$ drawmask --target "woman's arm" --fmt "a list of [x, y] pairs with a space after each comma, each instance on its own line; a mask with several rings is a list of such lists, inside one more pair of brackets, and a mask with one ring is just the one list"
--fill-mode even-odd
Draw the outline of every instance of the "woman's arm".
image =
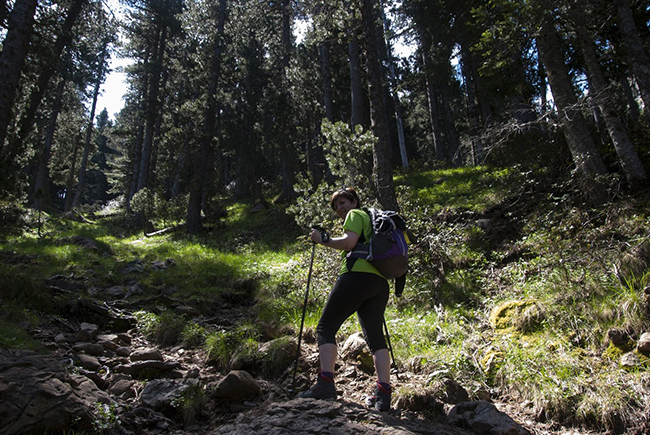
[[356, 245], [359, 239], [359, 235], [353, 231], [348, 230], [340, 237], [331, 238], [327, 241], [323, 243], [322, 238], [321, 232], [316, 230], [312, 230], [311, 235], [311, 239], [315, 242], [331, 248], [345, 251], [349, 251], [353, 249]]

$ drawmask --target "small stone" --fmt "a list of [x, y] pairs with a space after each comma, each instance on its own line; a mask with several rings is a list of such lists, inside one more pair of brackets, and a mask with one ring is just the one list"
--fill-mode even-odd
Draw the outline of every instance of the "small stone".
[[627, 353], [621, 357], [620, 362], [621, 366], [625, 368], [632, 368], [637, 366], [641, 363], [637, 355], [632, 352], [628, 352], [630, 353]]
[[638, 343], [637, 348], [639, 352], [648, 353], [650, 353], [650, 333], [648, 332], [642, 334], [640, 338]]
[[79, 361], [80, 366], [88, 370], [94, 371], [100, 368], [101, 364], [99, 363], [98, 359], [93, 356], [85, 354], [77, 354], [77, 358]]
[[79, 342], [81, 343], [76, 343], [73, 347], [74, 351], [79, 353], [82, 352], [89, 355], [93, 355], [97, 356], [103, 354], [104, 350], [103, 346], [99, 344], [93, 343], [83, 342]]
[[139, 349], [130, 354], [130, 358], [132, 362], [139, 361], [145, 361], [149, 360], [158, 361], [163, 361], [163, 357], [160, 351], [156, 349], [152, 348], [148, 348], [144, 349]]
[[132, 352], [130, 348], [126, 347], [118, 347], [115, 351], [116, 355], [123, 357], [128, 357], [130, 356]]

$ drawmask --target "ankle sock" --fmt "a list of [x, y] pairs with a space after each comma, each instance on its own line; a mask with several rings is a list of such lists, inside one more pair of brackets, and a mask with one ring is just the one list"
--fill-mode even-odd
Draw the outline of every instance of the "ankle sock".
[[389, 395], [392, 391], [391, 385], [389, 383], [381, 382], [378, 381], [377, 383], [379, 390], [383, 392], [384, 393], [389, 393]]
[[334, 373], [330, 372], [320, 372], [319, 375], [322, 379], [328, 382], [334, 382]]

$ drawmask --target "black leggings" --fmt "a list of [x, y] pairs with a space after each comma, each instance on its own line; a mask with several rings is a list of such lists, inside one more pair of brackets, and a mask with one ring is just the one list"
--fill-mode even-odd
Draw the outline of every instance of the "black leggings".
[[389, 297], [389, 288], [387, 280], [375, 274], [360, 272], [348, 272], [339, 276], [328, 298], [317, 327], [318, 346], [325, 344], [336, 344], [336, 334], [346, 319], [356, 312], [366, 341], [372, 353], [387, 348], [383, 332], [384, 313]]

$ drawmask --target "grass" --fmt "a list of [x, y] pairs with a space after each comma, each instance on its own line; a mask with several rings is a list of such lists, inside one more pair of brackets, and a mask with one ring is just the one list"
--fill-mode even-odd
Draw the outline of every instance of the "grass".
[[[455, 379], [475, 398], [490, 394], [530, 404], [538, 418], [620, 434], [639, 423], [648, 412], [650, 375], [647, 355], [638, 355], [641, 362], [636, 368], [623, 368], [619, 359], [629, 350], [611, 349], [606, 333], [613, 328], [629, 331], [633, 339], [650, 330], [650, 295], [650, 217], [647, 196], [623, 198], [597, 208], [589, 207], [561, 179], [559, 183], [514, 169], [494, 169], [482, 167], [403, 174], [395, 179], [402, 211], [418, 240], [413, 246], [405, 296], [391, 299], [386, 317], [395, 356], [401, 367], [426, 376], [428, 384], [421, 387], [435, 393], [442, 379]], [[126, 285], [136, 279], [147, 294], [169, 294], [209, 316], [215, 308], [246, 306], [247, 317], [238, 325], [222, 330], [205, 330], [186, 318], [160, 308], [139, 313], [139, 327], [157, 343], [204, 347], [210, 363], [226, 370], [234, 353], [255, 355], [259, 342], [295, 335], [300, 327], [304, 298], [309, 283], [305, 330], [312, 335], [341, 261], [338, 253], [316, 246], [311, 278], [308, 274], [312, 251], [304, 230], [281, 207], [254, 213], [249, 204], [227, 204], [227, 215], [202, 237], [174, 233], [148, 238], [116, 218], [100, 218], [95, 226], [46, 215], [41, 239], [33, 228], [20, 235], [7, 233], [0, 242], [0, 283], [5, 289], [0, 300], [4, 314], [0, 320], [2, 347], [37, 347], [24, 327], [57, 312], [69, 295], [41, 298], [46, 289], [41, 279], [60, 274], [74, 277], [92, 286]], [[339, 334], [340, 342], [359, 329], [354, 316], [344, 324]], [[80, 235], [94, 241], [99, 249], [90, 252], [73, 242], [72, 237]], [[122, 274], [124, 266], [139, 259], [144, 266], [141, 273]], [[171, 260], [169, 268], [154, 270], [153, 262]], [[200, 412], [201, 399], [188, 415]]]

